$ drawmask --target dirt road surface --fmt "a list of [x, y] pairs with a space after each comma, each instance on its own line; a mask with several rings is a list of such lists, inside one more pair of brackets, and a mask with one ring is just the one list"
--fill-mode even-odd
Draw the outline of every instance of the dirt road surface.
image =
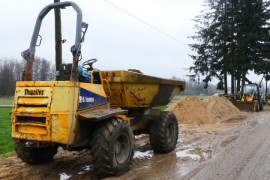
[[[204, 179], [270, 179], [270, 109], [267, 105], [264, 112], [247, 112], [247, 118], [240, 120], [235, 119], [221, 124], [191, 125], [180, 125], [180, 130], [177, 148], [172, 152], [168, 154], [154, 154], [150, 147], [147, 135], [136, 136], [136, 146], [134, 158], [129, 172], [119, 177], [106, 178], [110, 179]], [[65, 151], [59, 148], [58, 154], [54, 157], [54, 161], [40, 165], [27, 165], [14, 156], [4, 159], [0, 159], [0, 179], [81, 179], [96, 179], [92, 170], [91, 157], [89, 149], [78, 152], [73, 151], [71, 152]]]

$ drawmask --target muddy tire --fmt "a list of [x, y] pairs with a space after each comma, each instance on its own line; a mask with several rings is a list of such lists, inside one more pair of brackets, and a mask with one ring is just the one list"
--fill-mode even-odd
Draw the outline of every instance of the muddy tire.
[[149, 134], [150, 138], [150, 143], [152, 147], [155, 152], [163, 153], [167, 153], [173, 151], [175, 148], [177, 143], [178, 137], [178, 126], [177, 119], [174, 113], [168, 111], [165, 111], [161, 112], [160, 120], [153, 120], [151, 125]]
[[22, 161], [27, 163], [30, 164], [39, 164], [47, 162], [53, 160], [54, 155], [57, 153], [57, 148], [56, 146], [50, 147], [43, 147], [39, 148], [27, 147], [26, 148], [25, 143], [16, 143], [15, 146], [15, 150], [17, 154], [17, 157], [21, 159]]
[[130, 127], [127, 122], [119, 118], [113, 118], [102, 123], [97, 129], [94, 133], [91, 143], [91, 153], [93, 161], [93, 168], [95, 173], [99, 178], [103, 178], [109, 176], [121, 175], [129, 170], [132, 160], [134, 153], [134, 138], [133, 133]]
[[259, 111], [260, 107], [259, 101], [258, 100], [254, 100], [253, 112], [254, 111], [256, 111], [254, 112]]

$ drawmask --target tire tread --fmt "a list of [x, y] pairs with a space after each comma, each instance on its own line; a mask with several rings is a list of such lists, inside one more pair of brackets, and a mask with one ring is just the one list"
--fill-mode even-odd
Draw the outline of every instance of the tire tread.
[[[93, 160], [93, 168], [95, 173], [99, 178], [103, 178], [109, 176], [122, 174], [122, 172], [115, 172], [115, 171], [111, 164], [110, 155], [110, 145], [111, 137], [116, 127], [121, 125], [121, 123], [126, 123], [127, 125], [127, 122], [119, 118], [112, 118], [103, 123], [98, 126], [96, 131], [93, 133], [93, 137], [91, 141], [92, 147], [91, 153]], [[132, 150], [133, 151], [134, 147]], [[131, 159], [132, 161], [132, 156]]]
[[[162, 113], [161, 111], [161, 115], [159, 120], [154, 120], [152, 125], [150, 128], [150, 143], [152, 147], [155, 152], [163, 153], [167, 153], [171, 151], [176, 148], [175, 147], [177, 142], [178, 136], [178, 126], [176, 116], [171, 112], [167, 111], [163, 111]], [[166, 142], [166, 137], [167, 121], [171, 119], [175, 123], [177, 124], [177, 136], [175, 144], [174, 143], [173, 147], [169, 146], [168, 145]]]

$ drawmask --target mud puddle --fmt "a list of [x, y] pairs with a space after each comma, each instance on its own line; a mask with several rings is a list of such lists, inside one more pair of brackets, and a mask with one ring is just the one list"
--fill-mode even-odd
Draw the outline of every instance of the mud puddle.
[[196, 148], [194, 149], [190, 149], [182, 151], [180, 151], [176, 152], [177, 157], [180, 158], [184, 158], [188, 157], [194, 160], [199, 160], [201, 162], [212, 158], [212, 151], [208, 149], [209, 150], [204, 150], [200, 148]]
[[[132, 166], [129, 172], [119, 177], [121, 179], [151, 179], [155, 178], [160, 179], [178, 179], [178, 177], [182, 177], [189, 173], [192, 169], [202, 163], [210, 160], [213, 158], [213, 154], [219, 151], [212, 146], [220, 146], [220, 144], [224, 139], [224, 134], [217, 138], [217, 134], [222, 133], [226, 134], [226, 132], [239, 126], [240, 124], [239, 122], [237, 123], [205, 124], [201, 125], [183, 124], [179, 125], [179, 137], [177, 145], [175, 151], [167, 154], [157, 154], [152, 151], [149, 142], [147, 135], [142, 135], [136, 138], [136, 146], [144, 145], [142, 147], [138, 147], [135, 153], [133, 160]], [[107, 178], [110, 179], [117, 179], [115, 178]]]
[[238, 136], [233, 136], [231, 137], [230, 137], [224, 141], [222, 142], [221, 142], [220, 146], [224, 148], [225, 147], [238, 138], [236, 137]]

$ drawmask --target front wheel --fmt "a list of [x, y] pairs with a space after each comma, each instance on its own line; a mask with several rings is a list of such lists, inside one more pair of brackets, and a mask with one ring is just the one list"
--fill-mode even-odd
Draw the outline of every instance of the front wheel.
[[93, 167], [95, 172], [99, 178], [103, 178], [108, 176], [119, 175], [124, 173], [129, 170], [132, 160], [134, 152], [134, 140], [133, 133], [130, 127], [127, 122], [119, 118], [113, 118], [106, 121], [100, 125], [94, 133], [91, 143], [92, 148], [91, 152], [93, 160]]
[[260, 104], [258, 100], [254, 100], [253, 112], [254, 110], [255, 112], [260, 110]]
[[150, 134], [149, 132], [151, 146], [155, 152], [166, 153], [170, 152], [174, 150], [176, 146], [178, 138], [178, 126], [177, 119], [174, 113], [168, 111], [165, 111], [161, 112], [160, 120], [153, 120], [150, 129]]

